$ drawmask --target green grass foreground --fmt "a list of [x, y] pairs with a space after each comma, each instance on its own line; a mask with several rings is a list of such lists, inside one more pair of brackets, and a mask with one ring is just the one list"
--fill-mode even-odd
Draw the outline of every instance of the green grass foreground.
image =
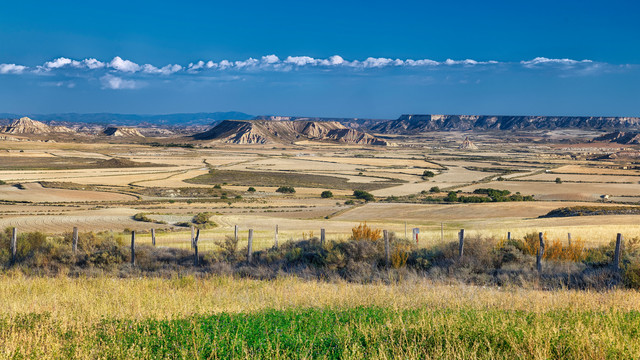
[[253, 313], [203, 315], [171, 320], [119, 320], [107, 319], [85, 328], [68, 328], [47, 315], [31, 314], [1, 318], [0, 329], [3, 339], [42, 336], [65, 345], [59, 348], [60, 353], [49, 353], [45, 346], [1, 354], [8, 358], [106, 358], [113, 359], [154, 358], [210, 359], [223, 358], [320, 358], [333, 359], [356, 358], [404, 358], [493, 359], [498, 358], [521, 359], [636, 359], [640, 357], [640, 311], [592, 311], [558, 310], [540, 313], [523, 311], [464, 309], [397, 309], [374, 307], [357, 307], [348, 309], [312, 308], [279, 311], [269, 310]]

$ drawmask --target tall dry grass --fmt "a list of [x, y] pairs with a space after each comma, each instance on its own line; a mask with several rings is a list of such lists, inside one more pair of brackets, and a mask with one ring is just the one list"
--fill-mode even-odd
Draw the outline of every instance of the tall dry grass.
[[[497, 329], [491, 322], [501, 319], [516, 321], [512, 314], [534, 321], [533, 325], [519, 324], [513, 326], [531, 326], [535, 330], [524, 337], [505, 335], [488, 345], [512, 346], [522, 358], [542, 359], [553, 356], [554, 346], [547, 338], [565, 330], [577, 348], [571, 351], [589, 357], [599, 357], [602, 345], [637, 354], [639, 350], [637, 344], [617, 342], [619, 336], [629, 337], [623, 324], [618, 324], [619, 318], [640, 311], [640, 292], [617, 290], [602, 292], [560, 290], [544, 291], [516, 288], [503, 289], [436, 283], [425, 280], [392, 285], [376, 284], [361, 285], [339, 281], [331, 283], [284, 278], [268, 281], [215, 277], [206, 278], [178, 277], [171, 279], [147, 278], [129, 279], [107, 278], [45, 278], [8, 274], [0, 277], [0, 344], [0, 358], [7, 358], [19, 354], [37, 358], [55, 358], [59, 357], [90, 358], [100, 357], [127, 358], [143, 356], [153, 349], [146, 348], [134, 350], [122, 346], [120, 331], [137, 333], [138, 325], [163, 319], [180, 321], [193, 315], [228, 313], [252, 314], [267, 310], [285, 311], [315, 308], [341, 312], [370, 307], [388, 309], [390, 318], [383, 327], [365, 322], [352, 329], [346, 325], [327, 329], [339, 333], [362, 333], [372, 341], [383, 341], [384, 328], [393, 329], [395, 337], [412, 328], [411, 336], [449, 329], [439, 335], [441, 340], [450, 339], [452, 348], [437, 348], [432, 356], [468, 358], [491, 358], [491, 350], [464, 348], [464, 342], [475, 329], [459, 328], [471, 315], [480, 317], [468, 324]], [[399, 355], [424, 357], [426, 353], [410, 343], [403, 344], [402, 336], [376, 354], [367, 353], [357, 346], [350, 358], [385, 358], [388, 352]], [[194, 341], [184, 348], [185, 353], [176, 353], [169, 357], [192, 358], [199, 350], [196, 336], [206, 336], [194, 327]], [[120, 339], [116, 344], [96, 342], [96, 331], [106, 332], [107, 339]], [[409, 322], [401, 314], [416, 308], [422, 315]], [[559, 317], [576, 315], [577, 323], [556, 322]], [[144, 342], [163, 335], [141, 331]], [[134, 321], [133, 327], [123, 327], [115, 319]], [[585, 328], [591, 321], [602, 322], [601, 326]], [[593, 320], [594, 314], [601, 314], [602, 319]], [[255, 349], [247, 348], [248, 358]], [[590, 335], [582, 338], [577, 333]]]

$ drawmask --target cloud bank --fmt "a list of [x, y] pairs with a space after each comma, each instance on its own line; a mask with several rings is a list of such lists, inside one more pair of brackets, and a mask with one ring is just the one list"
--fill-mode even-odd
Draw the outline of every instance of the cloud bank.
[[35, 66], [6, 63], [0, 64], [0, 75], [58, 75], [69, 78], [78, 77], [90, 77], [98, 80], [104, 89], [136, 89], [148, 77], [190, 76], [207, 75], [225, 72], [235, 75], [271, 72], [317, 71], [320, 75], [329, 71], [360, 72], [389, 70], [399, 72], [405, 71], [424, 72], [441, 70], [462, 71], [500, 69], [531, 71], [542, 71], [546, 70], [557, 71], [559, 76], [584, 76], [616, 68], [622, 68], [636, 65], [614, 65], [585, 59], [579, 60], [560, 58], [537, 57], [530, 60], [510, 61], [463, 59], [462, 60], [448, 59], [440, 61], [431, 59], [406, 59], [379, 57], [370, 57], [360, 60], [348, 60], [339, 55], [335, 55], [325, 58], [316, 58], [308, 56], [288, 56], [284, 58], [272, 54], [254, 58], [235, 60], [224, 59], [218, 61], [202, 59], [184, 65], [176, 64], [157, 65], [149, 64], [140, 64], [134, 61], [117, 56], [109, 60], [100, 60], [93, 58], [78, 60], [65, 57], [60, 57]]

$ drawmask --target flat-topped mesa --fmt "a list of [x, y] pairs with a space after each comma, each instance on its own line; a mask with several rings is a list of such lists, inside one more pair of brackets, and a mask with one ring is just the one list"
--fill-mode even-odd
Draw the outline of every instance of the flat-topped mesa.
[[107, 127], [102, 133], [103, 135], [117, 137], [144, 137], [139, 131], [139, 130], [134, 128], [120, 127]]
[[31, 119], [27, 117], [23, 117], [13, 121], [10, 125], [0, 128], [0, 132], [11, 134], [30, 134], [37, 135], [41, 134], [60, 133], [70, 133], [74, 132], [73, 130], [63, 126], [50, 126], [44, 123]]
[[223, 143], [244, 144], [289, 143], [304, 140], [327, 141], [339, 142], [351, 144], [374, 145], [387, 145], [387, 142], [360, 131], [349, 128], [338, 122], [333, 121], [271, 120], [225, 120], [208, 131], [192, 136], [197, 140], [210, 140]]
[[405, 134], [432, 131], [458, 131], [481, 130], [539, 130], [572, 129], [595, 130], [628, 129], [635, 129], [640, 130], [640, 117], [593, 117], [571, 116], [519, 116], [487, 115], [439, 115], [419, 114], [415, 115], [405, 114], [394, 120], [385, 121], [375, 125], [370, 129], [376, 133], [382, 133]]

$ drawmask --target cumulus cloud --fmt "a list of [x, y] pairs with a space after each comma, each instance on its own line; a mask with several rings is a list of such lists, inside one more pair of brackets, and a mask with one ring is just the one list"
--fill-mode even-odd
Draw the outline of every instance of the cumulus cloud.
[[541, 57], [533, 58], [535, 59], [520, 62], [523, 66], [529, 68], [533, 68], [542, 65], [558, 65], [571, 66], [581, 64], [590, 64], [594, 62], [588, 59], [582, 60], [576, 60], [565, 58], [561, 59]]
[[141, 66], [133, 62], [128, 60], [123, 60], [121, 57], [117, 56], [110, 61], [108, 66], [118, 71], [125, 72], [129, 72], [134, 73], [140, 70]]
[[44, 67], [44, 68], [49, 69], [56, 69], [64, 67], [70, 65], [75, 67], [79, 67], [80, 66], [80, 62], [63, 57], [60, 57], [52, 61], [45, 62]]
[[24, 72], [27, 68], [26, 66], [13, 64], [9, 64], [3, 63], [4, 64], [0, 64], [0, 74], [20, 74]]
[[149, 74], [154, 74], [169, 75], [179, 71], [183, 69], [184, 68], [180, 65], [176, 64], [170, 64], [165, 66], [161, 68], [158, 68], [154, 66], [149, 64], [146, 64], [142, 66], [142, 72]]
[[97, 60], [98, 59], [92, 58], [87, 58], [89, 59], [84, 59], [82, 62], [83, 66], [84, 66], [89, 69], [98, 69], [103, 68], [105, 67], [105, 63]]
[[107, 74], [100, 78], [103, 88], [108, 89], [118, 90], [123, 89], [134, 89], [138, 87], [138, 83], [134, 80], [130, 80], [115, 76], [110, 74]]

